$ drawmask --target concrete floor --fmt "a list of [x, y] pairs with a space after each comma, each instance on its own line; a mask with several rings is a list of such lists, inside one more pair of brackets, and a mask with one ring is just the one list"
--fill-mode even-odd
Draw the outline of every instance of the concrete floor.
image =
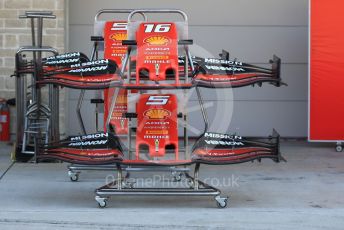
[[[220, 186], [224, 194], [230, 194], [230, 203], [227, 209], [218, 209], [213, 199], [206, 197], [177, 198], [173, 197], [114, 197], [110, 200], [107, 208], [99, 209], [94, 199], [94, 189], [104, 184], [105, 178], [111, 172], [83, 172], [80, 176], [80, 182], [71, 182], [68, 177], [66, 171], [67, 164], [51, 164], [15, 163], [0, 181], [0, 229], [24, 229], [28, 230], [55, 229], [227, 229], [265, 229], [344, 229], [344, 153], [336, 153], [333, 147], [303, 142], [283, 142], [281, 150], [289, 162], [276, 164], [269, 160], [264, 160], [260, 163], [248, 163], [239, 165], [216, 167], [202, 166], [201, 177], [205, 179], [218, 178], [211, 183], [216, 184], [224, 180], [228, 184], [227, 178], [234, 178], [234, 183], [230, 186]], [[1, 144], [0, 149], [0, 175], [6, 170], [11, 163], [9, 158], [10, 146]]]

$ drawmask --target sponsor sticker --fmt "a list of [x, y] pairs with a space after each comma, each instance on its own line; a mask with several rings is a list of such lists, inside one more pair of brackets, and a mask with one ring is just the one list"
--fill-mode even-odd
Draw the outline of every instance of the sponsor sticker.
[[243, 64], [242, 62], [227, 60], [220, 59], [210, 58], [206, 58], [203, 60], [207, 63], [216, 64], [221, 64], [236, 65], [242, 66]]
[[98, 66], [96, 67], [87, 68], [81, 69], [74, 69], [67, 72], [71, 73], [80, 73], [93, 72], [102, 71], [107, 69], [107, 66]]
[[107, 140], [98, 140], [94, 141], [87, 141], [81, 142], [71, 143], [67, 146], [90, 146], [99, 145], [106, 144], [107, 142]]
[[95, 134], [92, 134], [80, 136], [74, 137], [71, 138], [71, 141], [83, 140], [92, 139], [102, 138], [106, 138], [108, 137], [108, 133], [99, 133]]
[[110, 35], [110, 39], [114, 40], [115, 41], [119, 41], [126, 40], [127, 38], [127, 33], [115, 33]]
[[226, 141], [210, 140], [205, 140], [205, 142], [209, 145], [215, 145], [230, 146], [243, 146], [245, 145], [241, 142], [231, 141]]
[[164, 36], [152, 36], [147, 38], [143, 40], [143, 42], [149, 45], [164, 46], [170, 43], [171, 42], [169, 38]]
[[157, 135], [167, 135], [169, 133], [168, 130], [148, 130], [147, 129], [146, 134]]
[[242, 139], [242, 137], [237, 135], [230, 135], [226, 134], [214, 133], [206, 132], [204, 135], [204, 137], [208, 138], [221, 139], [227, 139], [231, 140], [236, 139]]
[[230, 71], [241, 72], [245, 72], [245, 69], [241, 68], [226, 66], [215, 66], [205, 65], [206, 69], [210, 70], [221, 71]]
[[165, 119], [171, 116], [171, 112], [165, 109], [150, 109], [146, 111], [145, 111], [143, 115], [148, 118], [151, 119]]

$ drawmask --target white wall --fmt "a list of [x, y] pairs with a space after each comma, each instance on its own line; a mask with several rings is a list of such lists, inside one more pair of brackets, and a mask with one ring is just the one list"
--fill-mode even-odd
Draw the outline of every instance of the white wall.
[[[216, 55], [223, 49], [230, 51], [232, 57], [236, 57], [240, 60], [255, 64], [265, 65], [274, 53], [282, 58], [282, 78], [289, 86], [278, 88], [268, 85], [258, 88], [246, 87], [233, 90], [234, 105], [233, 118], [231, 123], [230, 130], [234, 130], [243, 135], [268, 135], [272, 128], [276, 128], [283, 136], [298, 137], [307, 135], [307, 88], [308, 4], [308, 0], [224, 0], [202, 1], [160, 1], [152, 0], [138, 1], [130, 0], [126, 1], [110, 0], [97, 1], [85, 0], [71, 0], [69, 11], [69, 50], [74, 51], [81, 51], [89, 54], [91, 49], [91, 43], [88, 39], [93, 32], [93, 24], [94, 16], [98, 10], [106, 8], [178, 8], [184, 10], [189, 16], [190, 36], [196, 44], [207, 49], [211, 54]], [[70, 106], [67, 114], [70, 134], [79, 132], [79, 127], [76, 121], [75, 109], [78, 92], [72, 89], [69, 94]], [[94, 108], [86, 102], [83, 111], [86, 122], [88, 126], [88, 131], [92, 131], [93, 126]], [[205, 94], [205, 100], [221, 100], [215, 104], [222, 107], [230, 104], [214, 96], [213, 91], [203, 90]], [[195, 127], [202, 123], [201, 116], [195, 115], [189, 119]], [[211, 117], [216, 108], [209, 111]], [[224, 121], [217, 120], [218, 125]], [[92, 93], [86, 97], [91, 98]]]

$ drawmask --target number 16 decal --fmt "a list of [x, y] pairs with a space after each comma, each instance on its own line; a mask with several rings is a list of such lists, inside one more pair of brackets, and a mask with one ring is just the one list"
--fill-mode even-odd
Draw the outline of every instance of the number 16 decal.
[[145, 24], [143, 25], [147, 28], [145, 28], [145, 33], [152, 33], [150, 32], [162, 33], [169, 32], [171, 27], [171, 24]]

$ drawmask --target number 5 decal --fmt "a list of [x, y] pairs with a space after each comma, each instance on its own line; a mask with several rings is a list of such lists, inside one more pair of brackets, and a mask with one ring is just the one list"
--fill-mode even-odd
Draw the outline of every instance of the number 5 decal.
[[120, 22], [115, 22], [112, 27], [111, 30], [127, 30], [128, 28], [128, 27], [127, 23], [123, 22], [124, 23]]
[[146, 101], [146, 105], [166, 105], [168, 101], [170, 96], [150, 96], [147, 102]]
[[145, 33], [152, 33], [150, 32], [162, 33], [169, 32], [171, 25], [172, 24], [145, 24], [143, 25], [147, 28], [145, 28]]

